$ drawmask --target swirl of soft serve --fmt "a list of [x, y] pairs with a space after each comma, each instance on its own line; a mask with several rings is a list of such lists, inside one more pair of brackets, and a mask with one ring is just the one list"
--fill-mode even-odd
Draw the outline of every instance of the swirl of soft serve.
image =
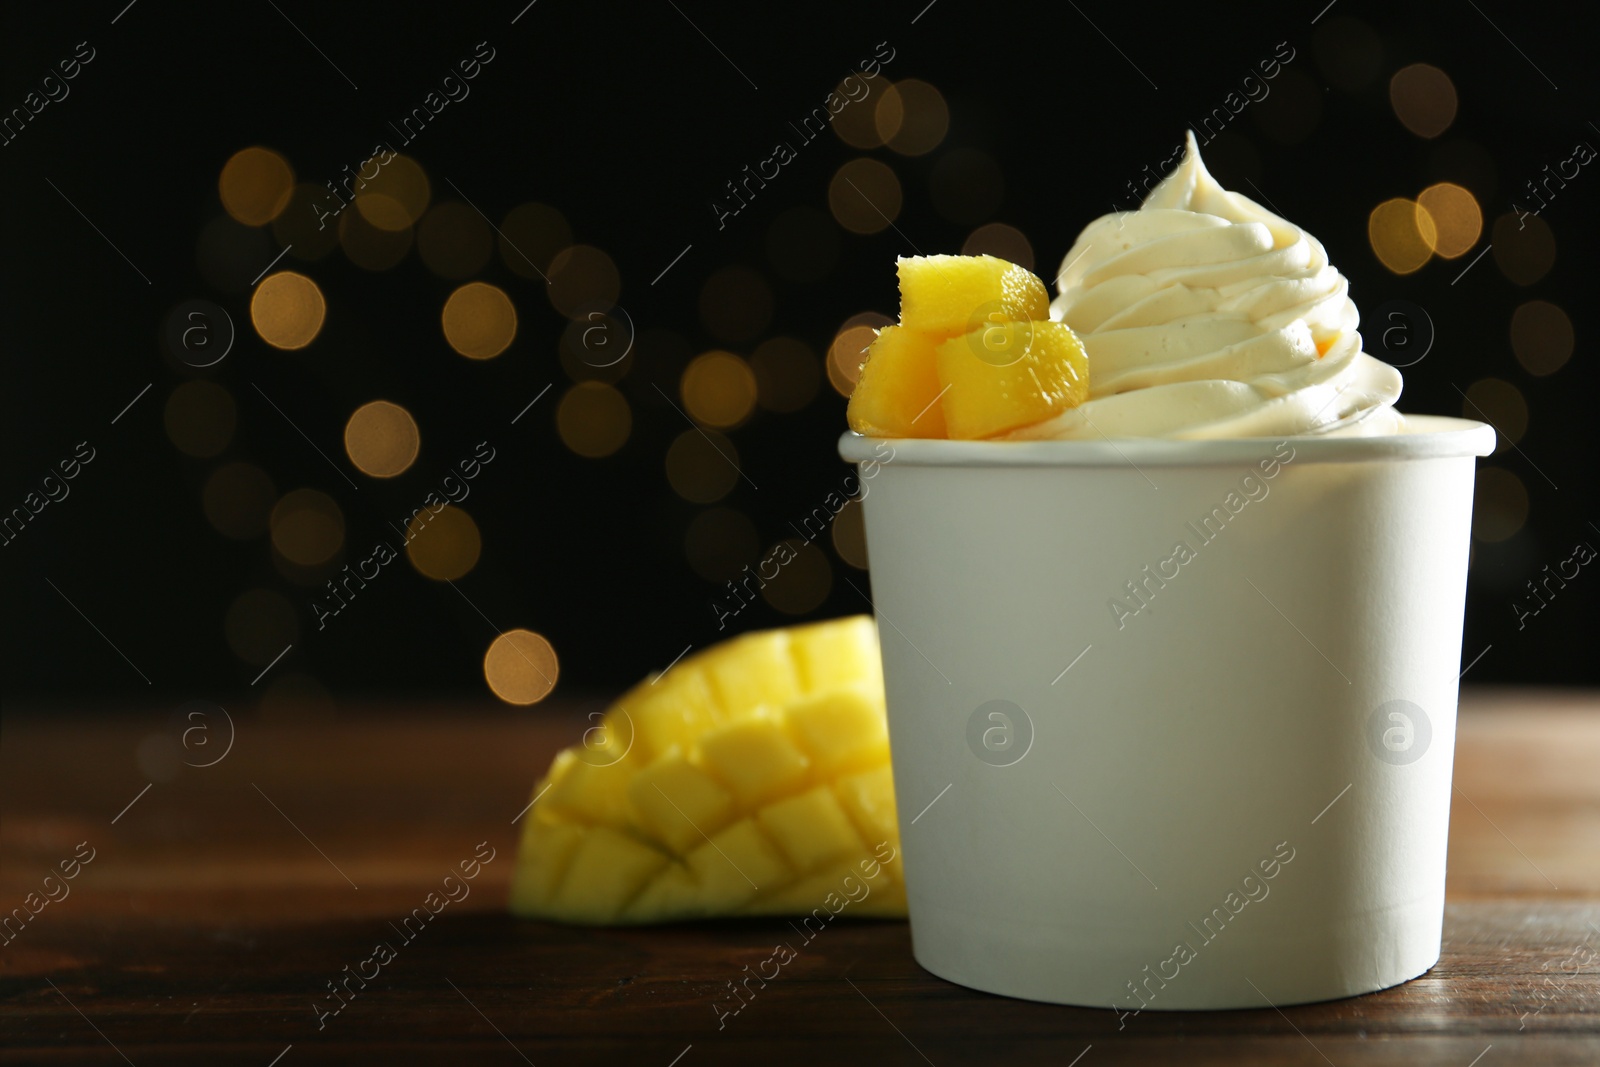
[[1403, 386], [1398, 370], [1362, 352], [1358, 311], [1348, 296], [1348, 285], [1316, 238], [1239, 194], [1224, 190], [1204, 167], [1192, 131], [1183, 162], [1149, 194], [1139, 210], [1105, 215], [1086, 226], [1063, 262], [1051, 316], [1077, 331], [1089, 356], [1090, 398], [1056, 418], [1012, 432], [1016, 439], [1076, 439], [1101, 437], [1236, 438], [1331, 433], [1370, 435], [1406, 432], [1404, 419], [1392, 406]]

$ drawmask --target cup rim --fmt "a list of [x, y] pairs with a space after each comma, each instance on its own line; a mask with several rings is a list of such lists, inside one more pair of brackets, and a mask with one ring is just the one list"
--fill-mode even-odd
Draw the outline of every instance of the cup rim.
[[1179, 466], [1250, 464], [1272, 456], [1278, 443], [1291, 443], [1295, 462], [1326, 463], [1439, 458], [1489, 455], [1495, 449], [1496, 431], [1484, 422], [1444, 416], [1406, 415], [1408, 432], [1389, 435], [1359, 436], [1294, 435], [1240, 439], [1193, 440], [1161, 438], [1128, 438], [1093, 440], [967, 441], [907, 438], [872, 438], [847, 430], [839, 440], [839, 453], [847, 462], [888, 461], [881, 448], [887, 443], [894, 465], [954, 467], [1011, 467], [1066, 466], [1074, 467]]

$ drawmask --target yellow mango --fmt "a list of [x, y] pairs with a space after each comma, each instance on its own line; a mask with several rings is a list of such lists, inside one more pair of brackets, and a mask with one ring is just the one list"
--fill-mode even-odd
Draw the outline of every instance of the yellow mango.
[[942, 438], [946, 436], [945, 415], [939, 402], [942, 386], [938, 377], [936, 353], [943, 336], [899, 326], [884, 327], [870, 347], [846, 410], [849, 427], [864, 436], [898, 438]]
[[1046, 420], [1080, 404], [1088, 397], [1089, 365], [1081, 342], [1066, 324], [1044, 321], [994, 323], [942, 343], [937, 352], [939, 378], [946, 390], [942, 402], [951, 439], [984, 439]]
[[898, 258], [897, 263], [901, 300], [900, 324], [911, 329], [944, 337], [965, 334], [997, 312], [1004, 320], [1043, 320], [1049, 317], [1049, 297], [1041, 280], [1023, 267], [992, 256], [936, 255]]

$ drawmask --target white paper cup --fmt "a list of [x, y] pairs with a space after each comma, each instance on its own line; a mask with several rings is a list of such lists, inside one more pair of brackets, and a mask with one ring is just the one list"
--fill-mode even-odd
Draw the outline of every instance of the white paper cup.
[[845, 434], [840, 453], [861, 467], [873, 601], [879, 623], [914, 955], [933, 974], [987, 992], [1045, 1001], [1137, 1011], [1258, 1007], [1336, 998], [1383, 989], [1422, 974], [1439, 959], [1463, 606], [1476, 457], [1493, 450], [1493, 430], [1466, 420], [1411, 416], [1412, 433], [1384, 437], [1214, 441], [886, 442]]

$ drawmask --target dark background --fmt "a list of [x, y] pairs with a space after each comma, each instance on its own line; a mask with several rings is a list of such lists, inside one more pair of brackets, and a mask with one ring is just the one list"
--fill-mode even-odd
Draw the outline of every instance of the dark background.
[[[1469, 384], [1495, 376], [1520, 389], [1529, 410], [1527, 434], [1483, 463], [1515, 474], [1529, 498], [1525, 522], [1504, 499], [1479, 500], [1518, 531], [1502, 541], [1475, 539], [1463, 664], [1488, 647], [1468, 681], [1595, 684], [1592, 621], [1600, 580], [1587, 569], [1520, 631], [1512, 606], [1527, 581], [1600, 537], [1594, 498], [1593, 240], [1600, 171], [1588, 166], [1541, 213], [1556, 241], [1555, 265], [1531, 284], [1514, 284], [1490, 254], [1462, 274], [1528, 179], [1600, 139], [1592, 56], [1595, 25], [1563, 5], [1311, 3], [1158, 10], [1097, 2], [1033, 8], [955, 0], [884, 5], [536, 4], [458, 5], [402, 3], [190, 5], [112, 2], [10, 9], [0, 30], [0, 106], [9, 111], [85, 39], [97, 56], [1, 153], [4, 467], [0, 508], [11, 509], [84, 439], [98, 456], [3, 552], [6, 698], [100, 704], [280, 693], [487, 698], [480, 660], [497, 630], [523, 625], [547, 636], [561, 658], [563, 690], [611, 691], [716, 638], [716, 585], [688, 565], [687, 527], [705, 507], [675, 495], [663, 472], [667, 446], [689, 426], [667, 402], [692, 354], [724, 346], [744, 356], [766, 336], [796, 336], [823, 358], [842, 321], [864, 310], [895, 311], [894, 256], [958, 250], [976, 224], [1002, 220], [1026, 233], [1048, 278], [1084, 223], [1129, 200], [1124, 183], [1168, 156], [1188, 122], [1213, 107], [1284, 40], [1296, 51], [1269, 98], [1246, 109], [1205, 153], [1216, 176], [1310, 230], [1349, 279], [1374, 352], [1371, 310], [1400, 299], [1425, 309], [1437, 334], [1428, 357], [1405, 370], [1404, 411], [1460, 414]], [[591, 461], [566, 449], [554, 426], [555, 401], [572, 382], [557, 355], [565, 318], [496, 255], [477, 276], [510, 294], [521, 322], [512, 348], [487, 363], [457, 357], [439, 331], [439, 308], [458, 283], [436, 277], [416, 257], [375, 273], [332, 255], [278, 264], [314, 277], [330, 305], [322, 335], [299, 353], [269, 348], [250, 328], [248, 281], [280, 250], [271, 228], [235, 236], [234, 275], [199, 266], [201, 233], [222, 216], [217, 175], [234, 151], [259, 143], [282, 153], [301, 181], [324, 182], [369, 156], [372, 144], [485, 39], [496, 58], [404, 151], [430, 174], [434, 203], [457, 199], [448, 178], [494, 221], [527, 200], [559, 207], [579, 241], [606, 249], [621, 271], [621, 301], [642, 338], [618, 387], [632, 406], [632, 435], [616, 455]], [[280, 492], [311, 486], [338, 500], [347, 526], [339, 564], [356, 560], [482, 439], [498, 450], [465, 505], [483, 534], [482, 558], [453, 590], [397, 561], [321, 633], [309, 608], [317, 592], [277, 565], [268, 538], [232, 541], [212, 530], [200, 508], [201, 487], [218, 464], [243, 458], [267, 470]], [[912, 158], [820, 137], [720, 231], [709, 202], [884, 40], [896, 51], [883, 78], [928, 80], [950, 103], [950, 133], [932, 153]], [[797, 414], [758, 413], [730, 433], [746, 475], [719, 504], [747, 516], [759, 543], [741, 546], [751, 566], [849, 473], [834, 451], [846, 404], [824, 376], [815, 400]], [[1447, 178], [1469, 188], [1483, 207], [1486, 231], [1470, 254], [1399, 277], [1378, 263], [1365, 230], [1373, 206]], [[349, 412], [378, 396], [406, 405], [421, 426], [421, 457], [402, 477], [380, 482], [355, 472], [340, 445]], [[172, 447], [161, 414], [172, 389], [195, 376], [221, 383], [235, 398], [238, 428], [221, 456], [195, 460]], [[828, 181], [840, 165], [866, 154], [894, 168], [906, 201], [893, 227], [862, 237], [828, 220]], [[726, 265], [752, 267], [771, 284], [775, 313], [758, 338], [730, 345], [709, 334], [698, 310], [704, 282]], [[294, 607], [293, 648], [266, 678], [230, 648], [223, 624], [231, 604], [250, 589], [272, 590]], [[169, 310], [196, 297], [222, 305], [239, 331], [230, 355], [199, 372], [165, 355], [158, 335]], [[1389, 104], [1389, 77], [1414, 61], [1444, 69], [1460, 96], [1454, 124], [1431, 141], [1407, 131]], [[1560, 372], [1535, 378], [1512, 356], [1511, 312], [1528, 299], [1550, 300], [1572, 317], [1577, 352]], [[809, 207], [834, 264], [809, 283], [783, 279], [768, 255], [773, 222], [792, 208]], [[941, 160], [994, 160], [1002, 193], [941, 212], [929, 188]], [[831, 590], [809, 618], [865, 611], [865, 577], [821, 539]], [[739, 630], [794, 621], [762, 602], [738, 616]], [[355, 491], [260, 395], [270, 395], [360, 489]], [[555, 387], [513, 427], [509, 421], [550, 382]]]

